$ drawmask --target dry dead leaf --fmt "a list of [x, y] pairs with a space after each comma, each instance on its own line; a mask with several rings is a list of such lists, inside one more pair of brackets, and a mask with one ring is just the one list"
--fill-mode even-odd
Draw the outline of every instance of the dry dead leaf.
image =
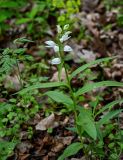
[[90, 12], [94, 10], [97, 6], [100, 0], [83, 0], [83, 10], [85, 11], [89, 11]]
[[26, 142], [21, 142], [21, 143], [17, 145], [17, 149], [22, 153], [29, 153], [29, 150], [33, 147], [31, 143], [24, 141]]
[[[50, 81], [59, 81], [58, 76], [58, 71], [54, 73], [53, 76]], [[64, 67], [61, 72], [61, 79], [63, 82], [66, 78], [65, 71]]]
[[60, 151], [64, 148], [64, 144], [63, 143], [59, 143], [57, 142], [56, 144], [51, 150], [56, 153]]
[[52, 128], [54, 128], [59, 125], [57, 124], [59, 123], [55, 122], [55, 116], [53, 112], [51, 115], [45, 118], [39, 122], [36, 126], [36, 130], [41, 130], [42, 131], [46, 130], [51, 127]]
[[16, 75], [12, 76], [7, 75], [5, 80], [4, 83], [5, 88], [11, 90], [19, 91], [21, 89], [21, 85], [19, 80], [17, 76]]
[[96, 59], [96, 55], [92, 52], [94, 51], [90, 51], [88, 50], [82, 49], [82, 52], [79, 52], [76, 54], [80, 57], [78, 58], [84, 59], [87, 63], [92, 61]]

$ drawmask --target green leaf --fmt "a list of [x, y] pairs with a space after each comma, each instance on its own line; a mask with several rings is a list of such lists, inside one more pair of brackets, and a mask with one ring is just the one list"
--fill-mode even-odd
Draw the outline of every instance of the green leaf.
[[30, 11], [28, 15], [30, 19], [33, 19], [35, 17], [39, 10], [39, 7], [38, 6], [34, 6], [31, 11]]
[[28, 39], [24, 38], [26, 37], [20, 37], [22, 38], [18, 38], [14, 40], [14, 43], [17, 44], [21, 44], [27, 42], [35, 42]]
[[0, 142], [0, 158], [3, 158], [1, 159], [0, 160], [6, 160], [8, 156], [9, 157], [11, 155], [14, 149], [18, 142], [19, 144], [19, 141], [12, 141], [14, 142], [10, 141], [6, 141], [2, 140]]
[[83, 65], [77, 69], [71, 74], [70, 79], [71, 79], [81, 72], [90, 67], [93, 65], [103, 62], [105, 62], [113, 59], [117, 57], [109, 57], [107, 58], [103, 58], [95, 60], [87, 64]]
[[62, 82], [50, 82], [46, 83], [41, 83], [33, 85], [23, 89], [17, 93], [22, 94], [23, 94], [32, 90], [37, 89], [49, 88], [63, 86], [67, 86], [66, 83]]
[[0, 103], [0, 114], [2, 114], [2, 115], [7, 112], [11, 110], [13, 107], [13, 105], [6, 103]]
[[5, 10], [1, 10], [0, 13], [1, 14], [0, 17], [0, 22], [2, 22], [7, 19], [11, 17], [13, 14], [12, 12]]
[[77, 142], [73, 143], [66, 148], [63, 153], [58, 159], [59, 160], [66, 160], [64, 159], [70, 156], [74, 155], [81, 149], [82, 149], [83, 146], [82, 145], [80, 142]]
[[123, 99], [119, 99], [121, 100], [117, 100], [109, 103], [100, 109], [96, 114], [96, 116], [103, 112], [107, 109], [111, 110], [113, 106], [119, 103], [123, 103]]
[[30, 22], [32, 20], [29, 18], [21, 18], [17, 20], [16, 23], [17, 24], [22, 24]]
[[18, 3], [13, 1], [7, 0], [3, 0], [1, 1], [0, 2], [0, 7], [3, 8], [12, 8], [19, 7]]
[[106, 123], [111, 119], [121, 112], [122, 112], [123, 109], [118, 110], [112, 111], [109, 112], [100, 119], [97, 123], [99, 126], [105, 124]]
[[102, 82], [97, 82], [86, 84], [75, 93], [76, 96], [78, 96], [82, 94], [86, 93], [93, 90], [94, 89], [101, 87], [108, 86], [113, 86], [111, 87], [115, 86], [119, 87], [123, 87], [123, 83], [122, 82], [112, 81], [100, 81]]
[[69, 107], [73, 106], [73, 102], [72, 99], [63, 93], [58, 91], [49, 91], [47, 92], [43, 95], [47, 95], [48, 96], [55, 101], [59, 103], [62, 103], [69, 106]]
[[91, 115], [90, 110], [89, 110], [82, 108], [80, 111], [80, 113], [77, 119], [77, 124], [83, 127], [81, 128], [85, 131], [86, 131], [87, 134], [95, 140], [96, 140], [97, 136], [96, 126], [95, 125], [94, 120]]

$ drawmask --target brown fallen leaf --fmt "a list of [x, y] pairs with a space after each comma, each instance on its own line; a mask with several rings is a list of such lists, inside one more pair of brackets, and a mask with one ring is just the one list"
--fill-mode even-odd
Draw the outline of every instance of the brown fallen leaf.
[[[58, 78], [58, 71], [54, 73], [53, 76], [50, 81], [59, 81]], [[63, 82], [66, 78], [65, 73], [65, 69], [63, 68], [61, 72], [61, 79]]]
[[90, 62], [96, 59], [96, 55], [92, 52], [94, 51], [85, 50], [87, 49], [82, 49], [82, 52], [79, 52], [76, 54], [80, 57], [79, 58], [83, 59], [87, 62]]
[[33, 147], [31, 143], [24, 141], [26, 142], [21, 142], [21, 143], [17, 145], [17, 150], [18, 148], [19, 152], [24, 153], [29, 153], [29, 150]]
[[88, 12], [92, 12], [97, 6], [99, 2], [99, 0], [83, 0], [83, 10]]
[[8, 76], [10, 75], [6, 76], [6, 78], [4, 82], [4, 84], [5, 88], [10, 90], [19, 91], [21, 89], [21, 85], [19, 79], [16, 75], [12, 76]]
[[54, 128], [59, 125], [57, 124], [59, 123], [55, 122], [55, 116], [53, 112], [51, 115], [45, 118], [38, 123], [35, 128], [37, 129], [35, 130], [41, 130], [42, 131], [46, 130], [51, 127], [52, 128]]

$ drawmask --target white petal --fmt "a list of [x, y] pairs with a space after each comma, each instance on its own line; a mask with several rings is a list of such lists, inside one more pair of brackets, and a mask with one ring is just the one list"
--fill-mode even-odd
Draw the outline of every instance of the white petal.
[[60, 38], [60, 42], [62, 42], [62, 43], [70, 38], [72, 36], [64, 35]]
[[66, 45], [64, 48], [65, 53], [66, 52], [70, 52], [74, 50], [70, 47], [71, 46]]
[[67, 31], [66, 33], [65, 31], [65, 35], [68, 35], [72, 33], [71, 31]]
[[66, 24], [63, 29], [66, 30], [69, 28], [69, 24]]
[[54, 47], [54, 51], [57, 52], [59, 52], [59, 46], [55, 45]]
[[49, 45], [46, 47], [50, 46], [48, 47], [54, 47], [56, 45], [54, 41], [48, 40], [50, 41], [45, 41], [45, 44]]
[[57, 32], [60, 33], [62, 32], [62, 27], [61, 29], [60, 25], [57, 25]]
[[72, 32], [69, 31], [67, 32], [60, 38], [60, 42], [62, 43], [70, 38], [72, 36], [67, 36]]
[[60, 58], [55, 58], [51, 60], [51, 64], [56, 65], [61, 63], [61, 62]]

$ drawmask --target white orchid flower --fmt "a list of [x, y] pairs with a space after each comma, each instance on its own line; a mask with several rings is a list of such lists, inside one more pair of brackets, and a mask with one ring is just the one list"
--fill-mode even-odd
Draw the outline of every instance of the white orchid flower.
[[51, 60], [51, 64], [54, 65], [56, 65], [61, 63], [61, 59], [59, 58], [55, 58]]
[[59, 47], [54, 41], [48, 40], [50, 41], [47, 41], [44, 43], [48, 45], [45, 47], [49, 48], [53, 48], [55, 52], [59, 52]]
[[56, 43], [54, 41], [48, 40], [50, 41], [45, 41], [45, 45], [46, 44], [48, 45], [46, 47], [50, 48], [54, 48], [55, 45], [56, 47]]
[[57, 25], [57, 32], [60, 33], [62, 32], [62, 27], [61, 29], [60, 25]]
[[68, 35], [72, 32], [68, 31], [60, 38], [60, 42], [62, 43], [70, 38], [71, 36]]
[[66, 30], [69, 28], [69, 24], [65, 24], [67, 25], [64, 25], [63, 29]]
[[69, 45], [65, 45], [64, 50], [66, 52], [70, 52], [74, 50], [69, 46]]

